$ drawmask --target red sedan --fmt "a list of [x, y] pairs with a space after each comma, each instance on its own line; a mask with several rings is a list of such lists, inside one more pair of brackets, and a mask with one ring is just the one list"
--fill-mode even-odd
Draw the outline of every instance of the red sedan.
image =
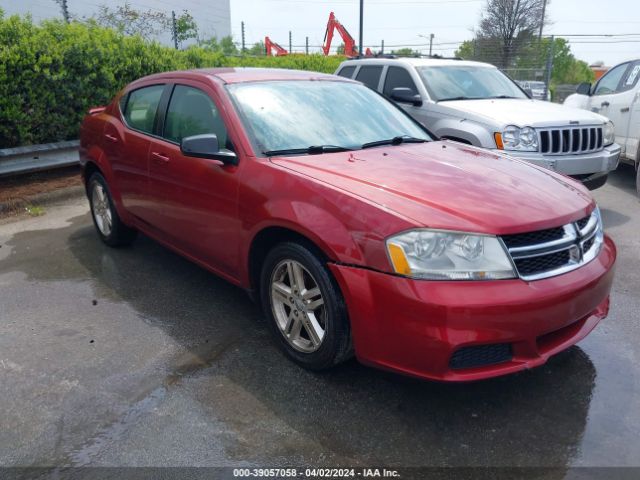
[[388, 100], [357, 82], [318, 73], [255, 69], [210, 69], [157, 74], [135, 81], [118, 94], [108, 107], [93, 109], [82, 123], [81, 160], [95, 226], [101, 239], [111, 247], [132, 243], [138, 230], [251, 293], [261, 304], [277, 343], [289, 357], [308, 369], [326, 369], [354, 355], [363, 363], [424, 378], [459, 381], [482, 379], [537, 366], [584, 337], [607, 315], [616, 253], [614, 243], [604, 233], [599, 210], [587, 190], [571, 179], [512, 158], [454, 142], [434, 142], [426, 130]]

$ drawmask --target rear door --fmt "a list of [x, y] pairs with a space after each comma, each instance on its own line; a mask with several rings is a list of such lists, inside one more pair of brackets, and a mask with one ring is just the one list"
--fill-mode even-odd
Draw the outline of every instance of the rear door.
[[162, 237], [185, 252], [221, 272], [233, 277], [237, 276], [239, 234], [241, 227], [238, 217], [238, 176], [239, 166], [223, 165], [221, 161], [184, 156], [180, 149], [180, 143], [183, 138], [194, 135], [213, 133], [217, 135], [221, 148], [234, 149], [223, 116], [211, 87], [197, 82], [185, 81], [174, 85], [165, 111], [160, 113], [160, 138], [152, 138], [149, 153], [149, 196], [156, 207], [149, 221]]
[[113, 172], [117, 190], [120, 194], [124, 207], [133, 215], [145, 219], [149, 208], [149, 199], [147, 195], [147, 165], [149, 148], [154, 130], [159, 103], [165, 88], [165, 84], [156, 84], [139, 88], [129, 92], [120, 98], [118, 115], [110, 117], [104, 128], [104, 150]]
[[622, 83], [622, 87], [625, 98], [629, 103], [620, 106], [621, 115], [626, 122], [625, 145], [624, 149], [627, 157], [633, 160], [638, 160], [638, 155], [640, 131], [640, 61], [635, 61], [628, 70]]

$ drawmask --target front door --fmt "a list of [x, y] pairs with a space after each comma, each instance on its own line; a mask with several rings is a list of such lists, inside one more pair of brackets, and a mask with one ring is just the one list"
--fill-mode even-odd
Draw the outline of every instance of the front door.
[[224, 122], [207, 86], [201, 86], [195, 83], [191, 85], [183, 84], [175, 85], [169, 102], [161, 132], [162, 139], [152, 139], [149, 151], [149, 195], [155, 207], [149, 222], [161, 235], [178, 248], [222, 273], [235, 278], [238, 266], [238, 233], [241, 229], [238, 218], [238, 177], [240, 166], [223, 165], [221, 161], [183, 156], [179, 145], [183, 138], [194, 135], [213, 133], [217, 135], [220, 146], [233, 149]]

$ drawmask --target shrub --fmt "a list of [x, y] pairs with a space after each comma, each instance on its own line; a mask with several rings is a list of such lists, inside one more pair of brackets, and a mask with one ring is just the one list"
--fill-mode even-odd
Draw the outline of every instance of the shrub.
[[12, 16], [3, 18], [0, 10], [0, 148], [59, 141], [77, 138], [79, 125], [89, 107], [108, 103], [117, 91], [133, 80], [157, 72], [192, 68], [248, 66], [299, 69], [333, 73], [344, 57], [335, 56], [327, 57], [320, 55], [293, 55], [281, 57], [229, 57], [197, 47], [179, 51], [135, 36], [125, 36], [115, 31], [89, 23], [46, 21], [36, 26], [29, 17]]

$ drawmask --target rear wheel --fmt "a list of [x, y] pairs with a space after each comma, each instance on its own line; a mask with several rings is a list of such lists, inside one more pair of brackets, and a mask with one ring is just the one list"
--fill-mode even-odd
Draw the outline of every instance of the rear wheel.
[[289, 357], [304, 367], [313, 370], [322, 370], [335, 365], [349, 358], [352, 354], [350, 328], [345, 304], [338, 286], [320, 257], [313, 249], [298, 243], [287, 242], [278, 245], [268, 254], [263, 265], [260, 285], [261, 299], [265, 314], [269, 320], [269, 326], [278, 344]]
[[91, 175], [88, 184], [88, 194], [92, 216], [97, 232], [102, 241], [110, 246], [120, 246], [127, 245], [133, 242], [137, 235], [137, 231], [125, 225], [121, 220], [114, 206], [110, 192], [105, 179], [100, 173], [96, 172]]

